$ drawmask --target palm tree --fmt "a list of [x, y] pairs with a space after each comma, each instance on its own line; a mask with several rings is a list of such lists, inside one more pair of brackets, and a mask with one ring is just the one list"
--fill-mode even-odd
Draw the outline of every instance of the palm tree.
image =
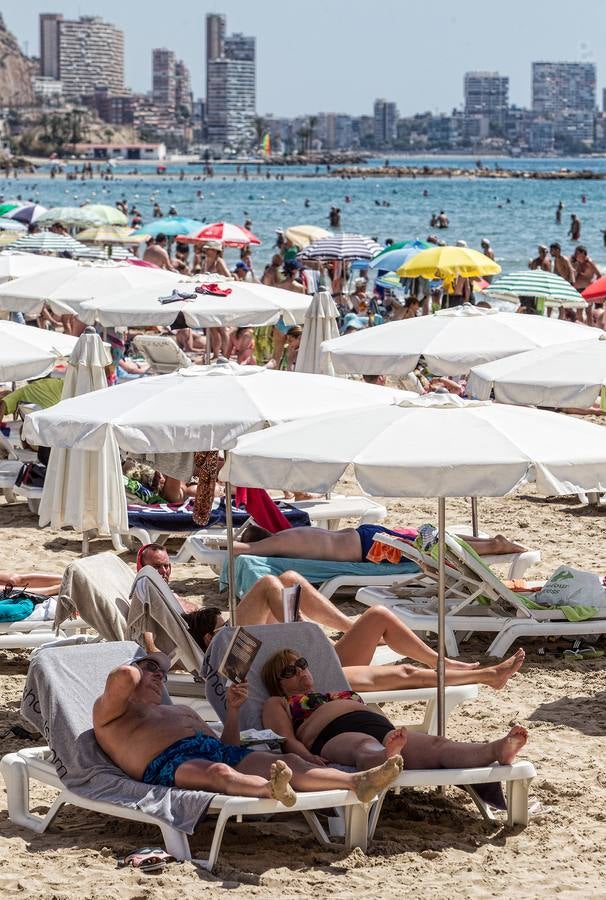
[[318, 117], [314, 115], [310, 116], [308, 120], [309, 136], [309, 149], [311, 152], [312, 148], [314, 135], [314, 130], [318, 122]]
[[264, 136], [266, 132], [266, 123], [264, 117], [255, 117], [254, 122], [254, 127], [256, 142], [257, 147], [261, 147]]

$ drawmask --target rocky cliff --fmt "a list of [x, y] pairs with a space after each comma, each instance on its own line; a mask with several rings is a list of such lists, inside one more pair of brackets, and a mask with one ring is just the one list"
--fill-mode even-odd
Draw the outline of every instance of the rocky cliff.
[[0, 12], [0, 107], [15, 106], [26, 106], [34, 103], [34, 97], [31, 80], [33, 65], [22, 53], [13, 34], [7, 30]]

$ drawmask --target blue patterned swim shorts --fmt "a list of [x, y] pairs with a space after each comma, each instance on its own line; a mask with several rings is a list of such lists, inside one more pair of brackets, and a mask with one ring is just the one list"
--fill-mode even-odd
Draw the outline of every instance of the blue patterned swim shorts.
[[218, 739], [205, 734], [201, 731], [191, 736], [183, 738], [169, 746], [148, 764], [143, 776], [142, 782], [170, 787], [174, 786], [175, 772], [181, 764], [192, 760], [201, 759], [212, 762], [221, 762], [233, 767], [237, 766], [252, 751], [238, 746], [223, 743]]

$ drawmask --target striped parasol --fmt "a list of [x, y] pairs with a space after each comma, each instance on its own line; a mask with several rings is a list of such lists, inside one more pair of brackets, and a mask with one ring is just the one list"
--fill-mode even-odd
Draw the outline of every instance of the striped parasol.
[[230, 247], [235, 248], [261, 244], [260, 239], [247, 229], [241, 226], [226, 222], [216, 222], [204, 226], [199, 231], [189, 234], [177, 234], [177, 241], [185, 243], [204, 243], [210, 241], [220, 241], [224, 247]]
[[86, 251], [90, 249], [83, 244], [68, 235], [63, 235], [48, 231], [38, 232], [40, 233], [29, 234], [19, 238], [13, 245], [14, 250], [22, 250], [28, 252], [39, 252], [58, 253], [67, 251], [75, 255], [82, 251]]
[[74, 251], [74, 257], [81, 259], [97, 259], [126, 260], [132, 258], [132, 252], [127, 248], [117, 245], [111, 245], [111, 252], [109, 246], [101, 247], [85, 246], [81, 249]]
[[342, 233], [330, 237], [322, 238], [314, 241], [298, 253], [298, 259], [334, 259], [341, 260], [364, 259], [371, 259], [381, 248], [379, 244], [370, 238], [360, 234]]
[[488, 296], [503, 299], [518, 299], [522, 297], [529, 297], [545, 301], [548, 305], [559, 306], [567, 308], [585, 308], [587, 304], [579, 292], [563, 278], [557, 274], [538, 270], [510, 273], [494, 281], [484, 292]]

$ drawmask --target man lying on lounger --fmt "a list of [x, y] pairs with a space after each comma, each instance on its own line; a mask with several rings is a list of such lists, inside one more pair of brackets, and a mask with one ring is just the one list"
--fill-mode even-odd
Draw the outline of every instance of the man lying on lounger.
[[295, 790], [307, 791], [333, 789], [353, 790], [361, 801], [367, 802], [393, 782], [402, 769], [402, 757], [396, 752], [379, 765], [361, 772], [345, 773], [321, 764], [307, 762], [294, 754], [279, 755], [245, 749], [240, 746], [239, 709], [247, 698], [247, 684], [232, 686], [227, 693], [227, 714], [221, 739], [217, 738], [204, 720], [188, 706], [163, 704], [163, 684], [171, 662], [163, 653], [155, 653], [125, 663], [109, 673], [102, 696], [95, 701], [93, 712], [93, 727], [99, 745], [115, 764], [133, 779], [146, 783], [250, 797], [273, 798], [290, 807], [296, 803]]
[[[387, 535], [409, 541], [414, 540], [414, 533], [393, 530], [377, 524], [365, 524], [354, 528], [347, 528], [333, 531], [316, 527], [294, 527], [272, 534], [254, 525], [244, 532], [243, 537], [250, 537], [249, 540], [234, 541], [234, 551], [236, 555], [253, 555], [257, 556], [325, 560], [340, 562], [365, 562], [376, 536]], [[465, 535], [465, 540], [480, 556], [521, 553], [525, 548], [509, 541], [502, 535], [498, 534], [493, 537], [482, 538]]]

